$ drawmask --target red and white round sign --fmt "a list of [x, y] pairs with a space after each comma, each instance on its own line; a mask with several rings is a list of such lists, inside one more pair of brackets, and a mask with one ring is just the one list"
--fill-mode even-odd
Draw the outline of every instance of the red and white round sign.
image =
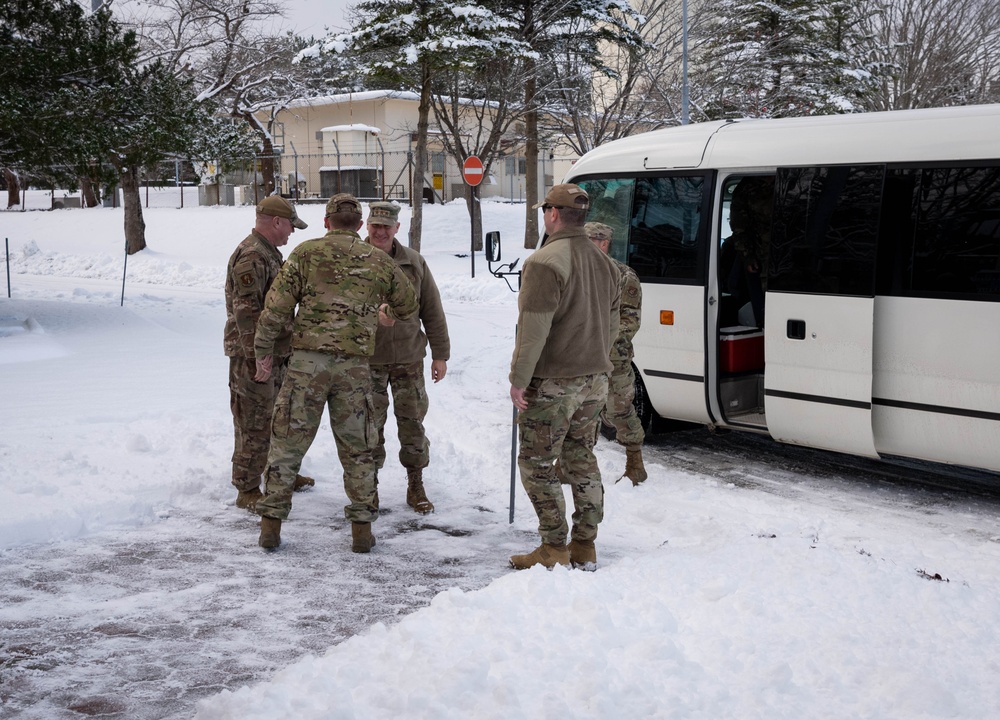
[[466, 158], [463, 164], [463, 177], [466, 183], [472, 186], [477, 186], [482, 182], [484, 174], [484, 167], [482, 162], [478, 157], [473, 155]]

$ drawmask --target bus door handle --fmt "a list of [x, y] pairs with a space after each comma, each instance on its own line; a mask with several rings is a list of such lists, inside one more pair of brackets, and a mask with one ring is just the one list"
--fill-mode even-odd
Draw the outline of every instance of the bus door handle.
[[798, 320], [788, 319], [786, 327], [786, 334], [789, 339], [804, 340], [806, 336], [806, 324], [804, 320]]

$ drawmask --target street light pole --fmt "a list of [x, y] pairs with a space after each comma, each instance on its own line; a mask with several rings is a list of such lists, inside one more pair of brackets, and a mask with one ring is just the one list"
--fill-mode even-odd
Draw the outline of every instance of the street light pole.
[[689, 96], [688, 73], [688, 0], [682, 0], [682, 86], [681, 109], [681, 125], [689, 124]]

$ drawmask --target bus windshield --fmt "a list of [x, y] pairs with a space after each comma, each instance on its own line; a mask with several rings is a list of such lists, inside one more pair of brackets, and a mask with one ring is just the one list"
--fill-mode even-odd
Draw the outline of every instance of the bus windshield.
[[693, 175], [617, 178], [591, 178], [577, 181], [590, 195], [591, 207], [587, 220], [607, 223], [614, 231], [610, 254], [615, 258], [630, 265], [644, 281], [671, 281], [685, 284], [702, 282], [704, 277], [704, 233], [703, 210], [709, 206], [704, 197], [708, 186], [704, 173]]

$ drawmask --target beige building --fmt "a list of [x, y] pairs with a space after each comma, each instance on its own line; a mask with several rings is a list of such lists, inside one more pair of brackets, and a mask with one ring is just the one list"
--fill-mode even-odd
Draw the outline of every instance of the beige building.
[[[368, 91], [312, 98], [295, 102], [275, 114], [273, 129], [275, 148], [281, 152], [281, 193], [289, 195], [297, 193], [300, 198], [326, 198], [337, 192], [349, 192], [365, 200], [386, 198], [406, 202], [419, 191], [420, 183], [413, 175], [412, 155], [415, 148], [419, 96], [411, 92], [387, 91]], [[436, 202], [445, 202], [465, 196], [465, 185], [459, 165], [434, 138], [441, 133], [431, 116], [429, 165], [424, 184], [424, 198]], [[522, 146], [512, 137], [505, 154], [495, 160], [489, 174], [479, 186], [481, 197], [501, 197], [517, 201], [525, 198], [525, 164]], [[539, 162], [539, 197], [565, 174], [576, 157], [556, 158], [552, 149], [542, 149]]]

